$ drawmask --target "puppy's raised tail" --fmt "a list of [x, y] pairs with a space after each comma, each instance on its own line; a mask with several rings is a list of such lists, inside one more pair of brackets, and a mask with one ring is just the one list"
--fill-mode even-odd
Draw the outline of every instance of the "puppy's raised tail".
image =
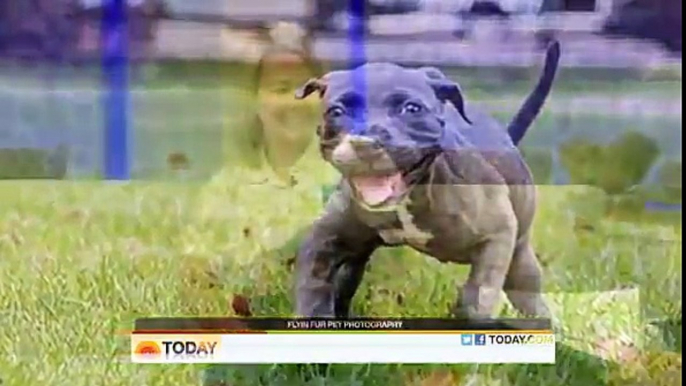
[[558, 41], [554, 41], [549, 46], [546, 53], [545, 65], [538, 83], [534, 89], [529, 95], [520, 109], [507, 127], [508, 133], [515, 145], [518, 145], [523, 138], [532, 123], [539, 113], [545, 102], [550, 92], [557, 70], [559, 62], [561, 49]]

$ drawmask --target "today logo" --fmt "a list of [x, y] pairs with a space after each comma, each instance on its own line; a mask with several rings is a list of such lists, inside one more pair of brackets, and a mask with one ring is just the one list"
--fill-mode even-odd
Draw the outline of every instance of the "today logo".
[[152, 340], [145, 340], [136, 344], [132, 354], [139, 359], [158, 359], [162, 357], [165, 359], [203, 359], [212, 357], [217, 353], [219, 345], [219, 340], [204, 340], [203, 339], [167, 339], [154, 341]]
[[546, 345], [555, 344], [555, 339], [553, 335], [541, 334], [490, 334], [488, 337], [491, 345]]
[[161, 341], [166, 356], [173, 355], [194, 356], [194, 355], [206, 357], [214, 354], [218, 344], [218, 341], [199, 341], [188, 340], [184, 341]]
[[151, 356], [157, 356], [161, 354], [161, 350], [160, 346], [156, 342], [150, 341], [142, 341], [135, 346], [134, 354], [138, 355]]

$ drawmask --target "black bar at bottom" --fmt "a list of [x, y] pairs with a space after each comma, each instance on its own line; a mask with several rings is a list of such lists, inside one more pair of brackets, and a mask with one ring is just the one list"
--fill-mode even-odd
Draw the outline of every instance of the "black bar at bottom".
[[265, 330], [373, 330], [381, 331], [400, 330], [408, 331], [415, 330], [431, 331], [446, 330], [458, 331], [495, 330], [515, 331], [530, 330], [552, 330], [550, 319], [499, 319], [477, 320], [445, 319], [413, 318], [366, 318], [344, 319], [310, 318], [174, 318], [155, 317], [157, 318], [144, 318], [136, 320], [134, 332], [153, 331], [244, 330], [266, 331]]

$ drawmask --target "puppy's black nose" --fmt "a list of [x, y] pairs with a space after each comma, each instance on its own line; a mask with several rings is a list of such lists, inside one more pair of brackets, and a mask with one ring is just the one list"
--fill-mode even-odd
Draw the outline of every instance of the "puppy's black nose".
[[369, 162], [372, 162], [383, 155], [383, 150], [381, 142], [374, 138], [365, 136], [351, 137], [350, 140], [351, 145], [357, 155], [359, 159]]
[[363, 162], [371, 162], [382, 155], [382, 150], [378, 141], [373, 138], [365, 136], [347, 135], [336, 147], [332, 153], [332, 157], [334, 161], [341, 164]]
[[392, 140], [391, 134], [387, 128], [383, 126], [378, 124], [373, 124], [375, 125], [371, 125], [367, 131], [370, 137], [374, 138], [377, 143], [390, 144]]

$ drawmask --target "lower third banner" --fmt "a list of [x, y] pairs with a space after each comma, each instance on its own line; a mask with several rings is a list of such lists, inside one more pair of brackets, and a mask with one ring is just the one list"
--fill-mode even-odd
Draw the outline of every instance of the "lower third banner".
[[133, 363], [215, 363], [238, 364], [281, 363], [555, 363], [555, 339], [552, 332], [529, 331], [510, 332], [490, 331], [437, 332], [387, 331], [301, 331], [243, 332], [216, 334], [151, 334], [137, 333], [131, 335], [131, 354]]

